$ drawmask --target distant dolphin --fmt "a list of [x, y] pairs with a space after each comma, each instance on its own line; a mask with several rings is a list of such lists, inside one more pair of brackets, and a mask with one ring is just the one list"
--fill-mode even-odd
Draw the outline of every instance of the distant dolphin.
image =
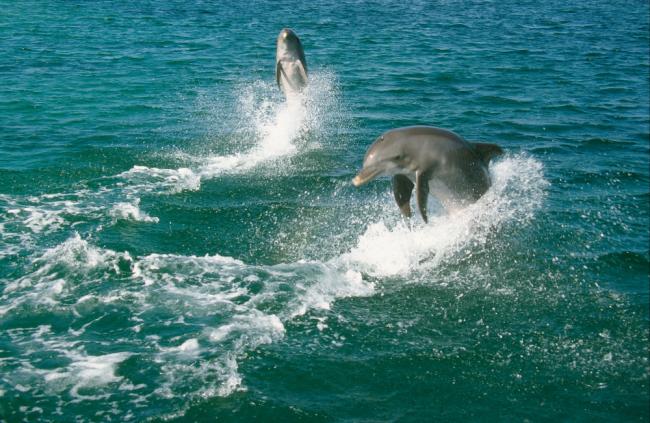
[[428, 126], [412, 126], [388, 131], [375, 140], [365, 155], [362, 169], [351, 182], [356, 186], [360, 186], [381, 175], [394, 175], [392, 180], [394, 196], [402, 214], [411, 217], [410, 196], [415, 185], [417, 204], [424, 221], [427, 222], [427, 197], [430, 193], [440, 200], [444, 207], [452, 209], [464, 206], [477, 200], [487, 191], [491, 184], [488, 169], [488, 162], [495, 156], [502, 154], [503, 150], [495, 144], [479, 143], [470, 143], [451, 131]]
[[303, 48], [300, 39], [291, 29], [286, 28], [281, 30], [276, 42], [276, 80], [279, 87], [284, 92], [285, 96], [301, 91], [307, 84], [307, 66]]

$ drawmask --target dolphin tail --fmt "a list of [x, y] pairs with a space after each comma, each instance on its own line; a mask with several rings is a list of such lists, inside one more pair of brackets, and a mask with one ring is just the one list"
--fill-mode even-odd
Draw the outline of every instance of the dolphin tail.
[[488, 164], [492, 158], [504, 154], [504, 150], [496, 144], [488, 143], [472, 142], [475, 151], [484, 163]]

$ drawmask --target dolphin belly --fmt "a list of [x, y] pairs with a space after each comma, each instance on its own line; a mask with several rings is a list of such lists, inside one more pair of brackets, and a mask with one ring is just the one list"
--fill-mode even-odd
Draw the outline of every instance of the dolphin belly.
[[304, 68], [299, 60], [285, 60], [278, 61], [278, 71], [279, 73], [278, 78], [279, 82], [282, 86], [283, 91], [288, 92], [295, 92], [300, 91], [307, 85], [307, 81], [304, 76]]
[[290, 28], [283, 28], [277, 38], [276, 47], [276, 82], [285, 95], [296, 93], [301, 91], [307, 84], [307, 65], [302, 44], [297, 35]]

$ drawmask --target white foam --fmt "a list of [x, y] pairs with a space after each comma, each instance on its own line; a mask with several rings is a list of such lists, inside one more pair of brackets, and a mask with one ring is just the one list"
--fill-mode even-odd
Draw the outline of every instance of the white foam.
[[238, 112], [240, 116], [239, 122], [235, 124], [244, 133], [253, 139], [253, 146], [244, 151], [229, 155], [208, 157], [198, 171], [202, 178], [211, 178], [227, 173], [239, 173], [249, 171], [261, 165], [291, 157], [301, 152], [318, 147], [317, 141], [312, 140], [310, 144], [305, 144], [302, 139], [302, 135], [309, 132], [321, 132], [335, 120], [329, 115], [338, 111], [338, 98], [337, 83], [332, 73], [323, 72], [313, 74], [308, 87], [303, 93], [290, 96], [286, 100], [278, 96], [277, 87], [273, 84], [254, 83], [243, 87], [238, 98], [239, 102]]
[[329, 310], [333, 301], [338, 298], [368, 296], [372, 295], [375, 291], [375, 287], [374, 283], [363, 280], [361, 273], [352, 269], [338, 269], [339, 264], [337, 259], [328, 263], [319, 265], [313, 264], [319, 268], [320, 273], [315, 281], [308, 285], [302, 283], [297, 283], [295, 288], [297, 293], [296, 297], [289, 308], [287, 314], [287, 318], [293, 318], [297, 316], [303, 315], [310, 310], [316, 309]]
[[272, 314], [268, 315], [251, 309], [248, 314], [241, 315], [234, 318], [232, 323], [218, 327], [210, 332], [209, 339], [214, 342], [222, 342], [229, 336], [235, 334], [240, 335], [245, 332], [249, 336], [253, 336], [252, 341], [247, 347], [253, 348], [259, 345], [273, 342], [273, 340], [283, 338], [285, 331], [284, 325], [278, 317]]
[[[38, 251], [44, 239], [40, 235], [66, 231], [78, 224], [93, 222], [97, 231], [119, 220], [155, 223], [159, 220], [139, 208], [140, 196], [147, 194], [172, 194], [200, 189], [201, 181], [222, 175], [258, 171], [261, 167], [266, 172], [288, 172], [287, 159], [319, 146], [318, 138], [342, 123], [336, 77], [332, 72], [317, 72], [310, 73], [310, 85], [302, 94], [285, 100], [274, 84], [255, 82], [241, 86], [237, 91], [237, 106], [234, 111], [229, 109], [228, 134], [235, 134], [225, 142], [236, 153], [195, 158], [185, 154], [182, 159], [192, 162], [189, 167], [167, 169], [139, 165], [117, 175], [101, 178], [102, 185], [94, 189], [83, 189], [67, 193], [48, 193], [36, 196], [13, 196], [0, 194], [0, 215], [4, 214], [4, 220], [0, 224], [0, 259]], [[211, 98], [206, 102], [214, 104], [224, 102], [219, 98]], [[209, 123], [220, 128], [224, 124], [222, 119]]]
[[[507, 224], [525, 224], [542, 202], [546, 185], [539, 162], [524, 156], [504, 158], [492, 167], [493, 187], [478, 203], [452, 214], [431, 215], [429, 224], [415, 224], [412, 228], [391, 217], [398, 213], [390, 197], [379, 208], [379, 219], [371, 222], [349, 250], [327, 261], [302, 261], [272, 265], [251, 265], [237, 259], [216, 254], [201, 257], [169, 254], [153, 254], [138, 258], [98, 247], [76, 234], [63, 244], [47, 250], [31, 262], [35, 270], [5, 286], [1, 304], [12, 304], [0, 311], [5, 314], [18, 304], [29, 302], [50, 306], [57, 303], [57, 297], [77, 288], [70, 282], [101, 285], [104, 280], [120, 273], [125, 265], [130, 268], [128, 283], [115, 285], [107, 292], [80, 295], [74, 307], [82, 313], [107, 302], [127, 304], [134, 318], [133, 336], [141, 336], [137, 351], [159, 366], [160, 378], [150, 385], [135, 385], [117, 373], [117, 366], [133, 354], [128, 351], [94, 356], [84, 352], [84, 335], [100, 315], [77, 330], [69, 330], [63, 335], [54, 335], [50, 327], [39, 328], [28, 341], [15, 341], [22, 349], [52, 351], [71, 360], [69, 365], [51, 370], [37, 370], [26, 361], [21, 371], [38, 375], [54, 390], [68, 389], [75, 401], [106, 400], [118, 382], [121, 389], [136, 391], [130, 405], [148, 403], [153, 396], [162, 399], [226, 396], [246, 388], [237, 362], [260, 345], [276, 342], [285, 337], [287, 322], [311, 312], [315, 313], [319, 332], [328, 329], [322, 311], [327, 311], [338, 298], [374, 295], [375, 283], [363, 275], [375, 278], [406, 274], [436, 266], [463, 249], [479, 247], [490, 239], [490, 234]], [[183, 334], [170, 339], [162, 335], [137, 335], [148, 325], [175, 325]], [[160, 323], [136, 317], [153, 308], [163, 316], [173, 316]], [[206, 322], [198, 328], [189, 320]], [[10, 336], [19, 340], [26, 338], [17, 333]], [[7, 378], [21, 378], [10, 373]], [[335, 345], [343, 345], [338, 338]]]
[[190, 338], [185, 341], [179, 345], [174, 347], [160, 348], [160, 351], [164, 354], [171, 354], [182, 355], [188, 357], [195, 357], [199, 354], [200, 350], [200, 346], [199, 342], [197, 338]]
[[[16, 372], [9, 372], [4, 374], [5, 380], [16, 378], [12, 384], [16, 390], [23, 392], [34, 389], [56, 395], [64, 390], [68, 390], [74, 401], [95, 400], [108, 398], [113, 392], [109, 385], [120, 381], [124, 378], [116, 374], [117, 366], [133, 354], [129, 352], [119, 352], [107, 354], [91, 355], [86, 352], [83, 345], [80, 341], [68, 341], [66, 334], [56, 334], [51, 325], [43, 325], [33, 329], [11, 329], [6, 332], [15, 346], [21, 348], [23, 354], [14, 358], [22, 367]], [[54, 369], [42, 368], [33, 365], [40, 360], [32, 361], [28, 358], [33, 354], [39, 354], [45, 351], [52, 357], [56, 357], [61, 361], [68, 361], [65, 365]], [[81, 389], [88, 390], [82, 394]], [[60, 399], [58, 405], [63, 404]], [[28, 385], [23, 387], [22, 383]]]
[[209, 389], [202, 392], [202, 397], [206, 398], [211, 397], [215, 394], [224, 397], [229, 395], [236, 391], [242, 391], [246, 389], [242, 387], [242, 379], [238, 371], [238, 365], [236, 359], [231, 356], [225, 361], [224, 371], [225, 377], [223, 377], [223, 383], [214, 391]]
[[143, 166], [135, 166], [129, 170], [121, 173], [117, 176], [128, 181], [129, 185], [122, 188], [135, 194], [150, 193], [158, 193], [162, 192], [177, 193], [187, 190], [194, 191], [200, 188], [201, 178], [194, 171], [188, 168], [170, 169], [165, 169]]
[[72, 361], [65, 370], [59, 370], [45, 374], [45, 381], [51, 383], [56, 382], [60, 387], [63, 385], [71, 385], [70, 394], [77, 399], [85, 399], [94, 400], [102, 398], [102, 396], [83, 395], [79, 393], [79, 389], [90, 388], [96, 388], [121, 381], [124, 378], [115, 374], [116, 369], [118, 364], [122, 362], [132, 355], [131, 353], [123, 352], [94, 356], [89, 355], [82, 352], [74, 351], [70, 351], [65, 354]]
[[50, 232], [59, 228], [64, 223], [64, 219], [60, 215], [62, 211], [56, 210], [46, 210], [33, 207], [26, 207], [21, 210], [29, 215], [24, 220], [24, 224], [35, 233], [45, 232]]
[[0, 216], [5, 210], [5, 217], [0, 234], [0, 258], [10, 256], [37, 251], [40, 243], [46, 238], [41, 235], [48, 235], [66, 230], [83, 220], [95, 219], [103, 213], [102, 211], [105, 206], [101, 200], [103, 192], [93, 192], [83, 189], [72, 193], [44, 194], [40, 196], [0, 196]]
[[[136, 400], [145, 403], [150, 395], [162, 398], [224, 396], [245, 388], [237, 363], [256, 347], [283, 339], [288, 321], [310, 313], [324, 316], [338, 298], [374, 295], [378, 278], [403, 275], [441, 265], [448, 258], [468, 247], [485, 245], [492, 233], [507, 224], [525, 224], [542, 204], [546, 185], [540, 162], [522, 155], [503, 158], [491, 167], [493, 186], [478, 203], [452, 214], [431, 214], [429, 224], [415, 223], [411, 226], [399, 221], [397, 208], [388, 194], [381, 198], [376, 216], [367, 221], [367, 229], [342, 253], [327, 261], [305, 260], [273, 265], [255, 265], [217, 254], [203, 256], [158, 254], [136, 257], [92, 245], [93, 236], [83, 238], [75, 232], [67, 241], [29, 257], [29, 269], [23, 277], [5, 283], [0, 302], [0, 317], [24, 303], [55, 307], [65, 294], [73, 298], [72, 313], [89, 315], [109, 302], [128, 308], [134, 325], [128, 329], [133, 338], [119, 342], [137, 342], [137, 352], [159, 367], [160, 380], [135, 386], [116, 372], [120, 364], [134, 353], [128, 351], [90, 356], [84, 349], [85, 337], [102, 314], [75, 330], [70, 329], [62, 335], [54, 335], [49, 327], [40, 328], [33, 335], [15, 334], [23, 351], [48, 350], [68, 359], [71, 363], [54, 370], [35, 370], [29, 361], [23, 361], [21, 371], [38, 374], [50, 386], [64, 387], [79, 401], [105, 399], [114, 383], [120, 383], [120, 389], [144, 391]], [[38, 242], [36, 235], [67, 228], [69, 215], [106, 223], [106, 219], [157, 223], [157, 219], [140, 210], [140, 196], [147, 193], [161, 194], [200, 189], [202, 180], [230, 173], [265, 170], [284, 171], [286, 159], [318, 146], [318, 136], [303, 136], [310, 131], [320, 133], [332, 121], [324, 117], [336, 101], [331, 81], [319, 85], [316, 77], [304, 95], [284, 102], [270, 85], [257, 84], [242, 95], [239, 110], [251, 136], [247, 147], [234, 154], [213, 156], [200, 160], [191, 168], [165, 169], [137, 166], [112, 178], [111, 184], [93, 192], [81, 190], [72, 194], [50, 194], [27, 198], [0, 196], [6, 218], [1, 224], [3, 242], [13, 242], [26, 232], [30, 242]], [[174, 327], [172, 339], [164, 333], [145, 335], [155, 325]], [[139, 317], [155, 308], [163, 321], [152, 321]], [[323, 316], [317, 322], [319, 332], [328, 328]], [[103, 288], [78, 291], [79, 285]], [[355, 192], [353, 202], [362, 195]]]
[[[370, 224], [365, 232], [359, 239], [356, 246], [340, 258], [347, 265], [372, 275], [382, 277], [407, 274], [415, 270], [438, 265], [451, 255], [470, 245], [483, 245], [487, 240], [489, 235], [503, 225], [509, 223], [524, 224], [533, 217], [534, 213], [542, 203], [547, 183], [543, 177], [542, 166], [538, 161], [521, 155], [506, 158], [494, 164], [490, 169], [493, 183], [489, 191], [476, 203], [452, 213], [429, 217], [429, 224], [415, 224], [412, 228], [403, 223], [390, 226], [382, 220]], [[388, 213], [395, 214], [395, 205], [388, 203]]]
[[6, 282], [1, 298], [0, 316], [27, 302], [32, 302], [36, 304], [56, 304], [58, 296], [62, 294], [67, 284], [67, 274], [82, 276], [98, 268], [103, 269], [108, 272], [103, 274], [102, 278], [107, 278], [111, 273], [120, 274], [120, 262], [131, 263], [132, 259], [128, 253], [119, 253], [109, 250], [95, 247], [75, 233], [72, 237], [60, 245], [46, 250], [39, 256], [35, 257], [32, 261], [35, 270], [15, 280]]
[[73, 236], [65, 242], [58, 246], [46, 250], [40, 257], [35, 260], [35, 263], [44, 265], [41, 269], [37, 271], [40, 274], [46, 273], [54, 265], [62, 265], [76, 272], [85, 272], [98, 267], [107, 267], [119, 274], [120, 270], [117, 260], [133, 261], [128, 253], [118, 253], [112, 250], [97, 248], [82, 238], [76, 231]]
[[123, 202], [115, 204], [109, 213], [115, 221], [120, 220], [130, 220], [139, 222], [158, 223], [160, 219], [150, 216], [139, 208], [140, 199], [135, 199], [133, 203], [129, 203]]
[[[211, 178], [225, 173], [242, 172], [252, 169], [262, 163], [276, 160], [280, 158], [290, 156], [296, 153], [297, 148], [294, 142], [299, 134], [304, 122], [305, 106], [303, 101], [297, 100], [292, 102], [280, 103], [271, 108], [270, 116], [261, 115], [257, 112], [254, 118], [254, 125], [257, 130], [258, 143], [247, 152], [223, 156], [214, 156], [207, 159], [199, 171], [202, 178]], [[260, 110], [266, 110], [263, 106]]]
[[[293, 263], [265, 266], [249, 265], [239, 260], [218, 255], [204, 257], [154, 254], [140, 259], [134, 264], [132, 277], [143, 284], [145, 296], [156, 296], [156, 307], [196, 315], [210, 315], [216, 326], [204, 328], [203, 337], [193, 338], [175, 347], [158, 348], [167, 380], [157, 391], [159, 395], [173, 396], [180, 380], [201, 380], [200, 389], [193, 394], [201, 396], [226, 395], [236, 390], [246, 389], [238, 372], [237, 359], [261, 345], [275, 342], [285, 336], [285, 322], [312, 309], [327, 309], [336, 298], [345, 296], [370, 295], [373, 291], [373, 285], [364, 281], [358, 272], [335, 268], [333, 264], [300, 261]], [[170, 361], [167, 355], [171, 353], [185, 355], [209, 354], [211, 358], [197, 366], [196, 362]], [[277, 313], [266, 311], [269, 303]], [[206, 365], [213, 377], [206, 377]], [[156, 345], [160, 341], [152, 339]]]
[[188, 340], [184, 342], [178, 347], [178, 351], [185, 352], [185, 353], [190, 352], [194, 352], [198, 351], [199, 347], [199, 345], [198, 340], [193, 338]]

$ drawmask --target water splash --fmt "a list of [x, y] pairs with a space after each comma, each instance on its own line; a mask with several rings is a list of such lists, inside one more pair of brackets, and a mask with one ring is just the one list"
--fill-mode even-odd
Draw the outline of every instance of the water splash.
[[[304, 92], [285, 100], [279, 93], [277, 87], [269, 83], [255, 82], [241, 85], [236, 91], [236, 106], [226, 121], [231, 137], [216, 136], [212, 143], [229, 142], [227, 147], [238, 152], [223, 155], [189, 156], [183, 157], [190, 165], [177, 168], [161, 168], [138, 165], [116, 175], [104, 177], [96, 182], [101, 185], [94, 189], [83, 189], [68, 193], [53, 193], [36, 196], [18, 196], [0, 195], [0, 216], [4, 217], [0, 225], [0, 260], [40, 250], [41, 234], [69, 233], [72, 227], [81, 224], [91, 224], [97, 231], [121, 221], [156, 223], [160, 220], [141, 209], [140, 204], [142, 195], [161, 195], [200, 190], [202, 181], [224, 175], [257, 172], [262, 168], [264, 172], [273, 174], [291, 172], [288, 160], [297, 155], [320, 147], [319, 139], [329, 134], [341, 122], [338, 86], [335, 74], [325, 71], [312, 74], [310, 85]], [[210, 125], [221, 126], [225, 124], [214, 117]], [[214, 98], [203, 102], [222, 104], [220, 99]]]
[[[328, 129], [334, 124], [339, 108], [339, 97], [336, 78], [332, 73], [323, 72], [313, 74], [310, 80], [310, 84], [302, 93], [296, 94], [285, 99], [278, 96], [277, 87], [271, 84], [255, 83], [243, 86], [238, 97], [237, 114], [239, 118], [234, 126], [241, 135], [238, 147], [246, 151], [225, 155], [218, 155], [205, 158], [197, 171], [202, 179], [209, 179], [223, 174], [247, 172], [261, 165], [272, 163], [286, 165], [286, 159], [306, 151], [320, 147], [317, 136], [305, 136], [316, 134], [323, 136], [328, 134]], [[274, 170], [279, 171], [285, 166], [275, 166]], [[252, 146], [245, 149], [252, 141]]]
[[[5, 340], [21, 352], [1, 366], [0, 392], [29, 394], [36, 405], [52, 408], [47, 402], [56, 397], [56, 407], [72, 407], [89, 400], [116, 401], [117, 414], [143, 404], [155, 403], [167, 413], [182, 413], [188, 399], [227, 395], [247, 388], [238, 364], [253, 349], [285, 338], [287, 323], [307, 314], [326, 312], [338, 298], [374, 295], [382, 278], [406, 275], [444, 266], [449, 257], [466, 248], [482, 248], [492, 234], [506, 225], [528, 223], [543, 201], [546, 186], [541, 163], [524, 155], [506, 157], [491, 167], [493, 186], [479, 202], [456, 213], [432, 215], [429, 224], [401, 222], [391, 196], [381, 197], [378, 212], [362, 221], [368, 228], [349, 243], [343, 253], [272, 265], [256, 265], [216, 254], [206, 256], [151, 254], [139, 257], [93, 245], [94, 233], [119, 222], [157, 223], [159, 219], [140, 209], [140, 196], [147, 194], [172, 194], [200, 189], [202, 181], [226, 175], [247, 173], [280, 174], [292, 171], [290, 159], [321, 146], [322, 137], [329, 137], [341, 122], [336, 78], [327, 72], [313, 74], [306, 92], [285, 100], [274, 85], [256, 82], [239, 87], [234, 115], [229, 117], [229, 136], [215, 135], [211, 142], [231, 144], [213, 147], [223, 153], [186, 157], [186, 166], [175, 168], [136, 166], [117, 175], [104, 178], [96, 189], [83, 189], [75, 192], [27, 197], [0, 195], [1, 229], [0, 261], [22, 253], [27, 257], [24, 272], [18, 279], [0, 279], [4, 290], [0, 294], [0, 317], [6, 318], [25, 313], [56, 313], [65, 321], [75, 322], [57, 329], [53, 327], [7, 331]], [[103, 319], [118, 322], [117, 335], [109, 343], [101, 341]], [[42, 233], [68, 236], [66, 241], [47, 248], [39, 244]], [[147, 376], [137, 380], [137, 371], [126, 379], [119, 370], [121, 366], [133, 366], [134, 359]], [[38, 352], [48, 352], [59, 365], [39, 366]], [[75, 229], [85, 223], [92, 228], [84, 233]], [[336, 228], [347, 233], [359, 233], [344, 225]], [[356, 201], [358, 190], [349, 198], [337, 198], [341, 201]], [[115, 396], [116, 388], [131, 393], [127, 396]], [[209, 123], [219, 126], [225, 124], [217, 119]]]
[[[545, 196], [545, 189], [548, 184], [544, 178], [541, 163], [529, 157], [521, 155], [507, 157], [492, 165], [490, 169], [493, 185], [481, 199], [468, 207], [449, 214], [444, 213], [431, 217], [428, 225], [417, 224], [413, 227], [401, 222], [391, 227], [382, 220], [371, 224], [349, 253], [342, 256], [342, 260], [352, 266], [358, 267], [368, 274], [379, 277], [405, 275], [411, 272], [441, 265], [452, 255], [470, 245], [480, 247], [488, 241], [490, 234], [496, 232], [505, 224], [527, 224], [542, 203]], [[391, 202], [385, 205], [387, 214], [395, 214], [396, 206]]]
[[[18, 280], [7, 283], [0, 298], [1, 314], [8, 316], [22, 308], [27, 310], [34, 306], [72, 316], [84, 324], [53, 333], [14, 331], [9, 333], [10, 342], [22, 351], [16, 362], [5, 368], [3, 380], [13, 386], [25, 386], [25, 395], [33, 395], [37, 405], [40, 391], [59, 391], [57, 407], [68, 407], [80, 401], [117, 400], [119, 409], [126, 410], [137, 404], [155, 403], [170, 413], [181, 413], [189, 399], [228, 395], [247, 388], [238, 364], [248, 353], [261, 345], [277, 342], [285, 337], [287, 323], [308, 313], [318, 314], [329, 309], [338, 298], [374, 295], [381, 278], [426, 271], [444, 265], [451, 256], [466, 248], [480, 250], [492, 234], [505, 226], [526, 224], [542, 204], [547, 184], [541, 164], [530, 157], [519, 155], [504, 158], [490, 167], [494, 185], [478, 203], [456, 213], [432, 216], [429, 224], [390, 223], [389, 217], [398, 213], [391, 199], [380, 205], [381, 213], [345, 252], [325, 261], [314, 260], [272, 265], [254, 265], [217, 254], [200, 257], [172, 254], [151, 254], [135, 258], [127, 253], [100, 248], [78, 235], [34, 258], [30, 266], [34, 269]], [[156, 377], [128, 380], [120, 376], [119, 368], [138, 356], [138, 365]], [[102, 332], [102, 319], [120, 322], [119, 336], [99, 348], [95, 341]], [[40, 368], [34, 354], [44, 350], [67, 363], [58, 367]], [[132, 389], [132, 396], [116, 398], [115, 389]]]

